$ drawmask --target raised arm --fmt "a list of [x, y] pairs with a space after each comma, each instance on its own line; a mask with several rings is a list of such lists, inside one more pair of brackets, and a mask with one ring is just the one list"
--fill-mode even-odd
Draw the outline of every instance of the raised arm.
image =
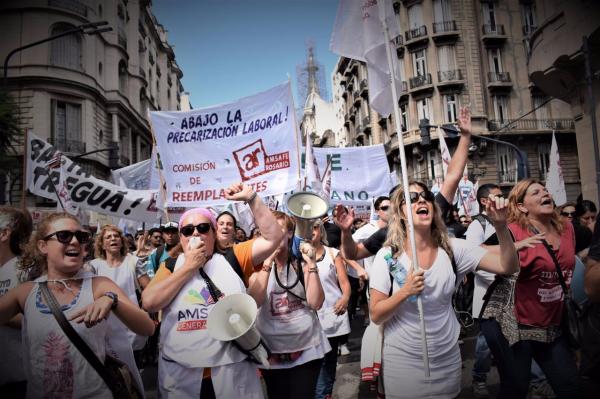
[[226, 192], [227, 199], [235, 201], [245, 201], [251, 209], [255, 222], [262, 235], [254, 241], [252, 248], [252, 256], [253, 264], [257, 265], [264, 261], [270, 255], [276, 250], [283, 236], [283, 232], [276, 220], [271, 211], [251, 187], [241, 183], [230, 186]]
[[319, 310], [323, 304], [325, 296], [318, 273], [318, 267], [315, 258], [316, 252], [313, 246], [307, 242], [302, 242], [300, 246], [300, 251], [304, 260], [302, 264], [304, 275], [306, 295], [306, 300], [309, 307], [314, 310]]
[[341, 231], [341, 244], [340, 249], [344, 258], [351, 260], [359, 260], [374, 255], [368, 251], [362, 243], [358, 243], [353, 239], [351, 231], [352, 224], [354, 220], [354, 209], [347, 210], [343, 205], [337, 204], [334, 210], [334, 221]]
[[499, 243], [500, 253], [495, 253], [489, 250], [481, 259], [478, 268], [495, 274], [508, 275], [516, 273], [519, 269], [519, 260], [516, 248], [506, 222], [508, 200], [501, 197], [497, 197], [490, 195], [489, 200], [486, 205], [486, 212], [491, 220], [495, 228]]
[[470, 110], [466, 107], [461, 107], [458, 120], [458, 124], [460, 131], [460, 138], [456, 149], [448, 166], [446, 175], [440, 192], [444, 197], [448, 203], [453, 204], [454, 196], [466, 165], [468, 156], [468, 150], [471, 140], [471, 117]]

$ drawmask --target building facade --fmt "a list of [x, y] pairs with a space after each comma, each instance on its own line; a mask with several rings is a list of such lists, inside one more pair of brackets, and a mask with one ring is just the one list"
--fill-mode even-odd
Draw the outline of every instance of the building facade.
[[[20, 108], [20, 122], [23, 129], [29, 128], [36, 135], [52, 143], [68, 157], [110, 147], [116, 143], [119, 148], [119, 167], [150, 158], [153, 140], [148, 119], [148, 110], [180, 110], [183, 90], [181, 79], [183, 74], [176, 62], [173, 48], [168, 44], [166, 31], [153, 15], [150, 0], [24, 0], [0, 3], [0, 21], [4, 33], [0, 38], [0, 54], [6, 54], [13, 49], [72, 29], [82, 24], [106, 20], [113, 31], [92, 35], [78, 33], [65, 36], [20, 52], [11, 58], [7, 70], [9, 92]], [[78, 159], [86, 171], [99, 178], [108, 179], [110, 172], [109, 157], [109, 152], [101, 151]], [[18, 203], [21, 199], [20, 171], [10, 175], [3, 185], [6, 189], [5, 202]], [[26, 200], [29, 206], [43, 206], [49, 204], [46, 200], [32, 196]]]
[[[427, 118], [432, 126], [455, 122], [461, 105], [471, 108], [474, 135], [489, 136], [515, 144], [527, 154], [530, 177], [544, 180], [549, 167], [549, 156], [552, 132], [556, 133], [568, 198], [573, 201], [581, 191], [575, 127], [571, 109], [567, 103], [550, 97], [530, 80], [528, 65], [532, 35], [537, 28], [538, 14], [534, 0], [405, 0], [392, 2], [402, 34], [395, 40], [396, 60], [402, 84], [399, 96], [400, 123], [407, 156], [409, 177], [431, 182], [443, 175], [436, 128], [431, 130], [432, 145], [422, 146], [418, 121]], [[390, 164], [399, 172], [398, 137], [393, 116], [383, 119], [369, 107], [366, 68], [361, 62], [341, 58], [336, 72], [342, 77], [346, 112], [344, 123], [347, 140], [354, 145], [385, 143]], [[469, 156], [469, 176], [473, 180], [498, 183], [508, 190], [517, 180], [517, 158], [509, 147], [486, 142], [474, 137]], [[451, 151], [457, 140], [446, 138]]]

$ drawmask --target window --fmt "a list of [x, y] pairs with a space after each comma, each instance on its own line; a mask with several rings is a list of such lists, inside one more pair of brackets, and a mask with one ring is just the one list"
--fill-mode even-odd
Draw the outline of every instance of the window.
[[453, 20], [450, 1], [448, 0], [434, 0], [433, 4], [434, 8], [434, 22], [440, 22], [449, 21]]
[[458, 94], [449, 94], [443, 96], [445, 115], [445, 122], [449, 123], [453, 123], [457, 120], [458, 100]]
[[412, 160], [413, 166], [413, 178], [416, 180], [423, 180], [423, 175], [425, 171], [424, 170], [422, 162], [423, 160], [423, 155], [421, 152], [420, 148], [418, 146], [412, 148], [417, 148], [417, 150], [413, 150], [413, 156]]
[[127, 78], [128, 80], [127, 64], [125, 60], [121, 60], [119, 63], [118, 69], [119, 79], [119, 90], [120, 90], [122, 94], [127, 95]]
[[537, 27], [535, 13], [536, 15], [535, 7], [535, 3], [534, 2], [527, 4], [522, 4], [521, 7], [523, 22], [523, 31], [524, 35], [529, 36]]
[[549, 121], [548, 104], [544, 104], [549, 98], [545, 96], [538, 96], [540, 95], [532, 97], [533, 106], [535, 110], [535, 116], [538, 129], [547, 129], [553, 127], [548, 124]]
[[443, 173], [441, 155], [440, 151], [436, 148], [437, 149], [430, 149], [427, 153], [427, 165], [428, 179], [434, 182], [436, 178], [443, 178]]
[[550, 164], [550, 152], [551, 148], [550, 143], [539, 143], [537, 147], [539, 167], [539, 176], [541, 180], [546, 180], [546, 179]]
[[406, 132], [408, 129], [409, 118], [408, 117], [408, 103], [404, 103], [400, 105], [401, 127], [402, 132]]
[[425, 76], [427, 73], [426, 50], [420, 50], [412, 53], [413, 60], [414, 76]]
[[496, 145], [497, 152], [498, 168], [498, 177], [500, 183], [515, 183], [517, 180], [517, 170], [516, 159], [515, 161], [513, 150], [509, 147], [505, 145]]
[[423, 20], [422, 5], [420, 4], [416, 4], [408, 8], [409, 29], [414, 29], [419, 28], [424, 25]]
[[400, 81], [406, 81], [405, 66], [404, 58], [398, 58], [397, 61], [396, 65], [398, 70], [397, 72], [398, 72], [397, 76], [398, 76]]
[[488, 54], [489, 60], [490, 71], [495, 73], [499, 73], [503, 72], [502, 64], [501, 51], [499, 48], [493, 48], [488, 50]]
[[494, 31], [496, 27], [496, 18], [495, 14], [494, 3], [488, 2], [482, 4], [484, 23], [489, 26], [491, 31]]
[[457, 69], [456, 66], [455, 46], [441, 46], [437, 48], [438, 55], [438, 59], [439, 71], [452, 71]]
[[502, 124], [505, 123], [508, 117], [508, 100], [507, 96], [493, 96], [494, 116], [496, 121]]
[[418, 120], [425, 119], [429, 119], [430, 123], [433, 123], [433, 116], [431, 110], [431, 98], [427, 97], [419, 100], [417, 100], [417, 108]]
[[[51, 49], [50, 50], [51, 54], [50, 58], [51, 64], [68, 68], [80, 70], [82, 69], [82, 35], [78, 33], [76, 34], [70, 34], [51, 41], [50, 45]], [[60, 34], [72, 29], [74, 29], [74, 26], [69, 24], [60, 23], [52, 27], [51, 34], [52, 36]]]
[[81, 105], [69, 103], [61, 101], [52, 100], [53, 116], [53, 130], [52, 134], [54, 142], [57, 148], [63, 152], [78, 153], [83, 153], [85, 150], [81, 132]]

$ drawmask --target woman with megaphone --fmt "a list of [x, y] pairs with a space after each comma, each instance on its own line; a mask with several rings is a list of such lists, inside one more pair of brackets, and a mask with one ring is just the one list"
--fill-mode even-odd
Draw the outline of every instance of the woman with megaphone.
[[300, 399], [313, 398], [324, 355], [332, 349], [314, 311], [321, 309], [325, 298], [319, 275], [319, 269], [316, 262], [316, 251], [311, 243], [304, 241], [300, 244], [299, 253], [302, 259], [297, 259], [293, 254], [292, 248], [295, 228], [293, 219], [285, 213], [273, 211], [278, 226], [284, 234], [276, 251], [263, 262], [263, 269], [251, 275], [248, 293], [253, 296], [260, 308], [257, 317], [256, 326], [271, 353], [269, 359], [270, 369], [262, 369], [269, 399], [285, 398]]
[[[197, 208], [186, 211], [180, 218], [179, 231], [183, 252], [173, 264], [162, 263], [154, 278], [143, 293], [143, 307], [149, 311], [163, 310], [161, 329], [161, 346], [159, 362], [159, 390], [162, 398], [199, 398], [201, 391], [203, 370], [210, 367], [213, 386], [217, 398], [264, 398], [255, 363], [248, 361], [248, 356], [231, 343], [215, 339], [209, 333], [207, 327], [208, 316], [217, 302], [227, 295], [247, 292], [244, 283], [224, 256], [215, 252], [217, 224], [214, 215], [206, 208]], [[269, 209], [248, 185], [234, 184], [226, 190], [227, 199], [247, 202], [252, 211], [257, 224], [263, 232], [262, 236], [249, 244], [249, 250], [234, 254], [244, 270], [247, 265], [260, 264], [277, 248], [283, 234]]]

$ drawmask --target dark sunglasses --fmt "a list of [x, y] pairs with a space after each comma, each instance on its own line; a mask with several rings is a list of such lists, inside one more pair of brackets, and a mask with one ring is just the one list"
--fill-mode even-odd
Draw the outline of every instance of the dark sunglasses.
[[[429, 202], [433, 202], [434, 200], [434, 195], [431, 191], [427, 190], [419, 192], [409, 192], [409, 195], [411, 203], [412, 204], [416, 203], [420, 197]], [[404, 203], [404, 200], [401, 202]]]
[[91, 233], [84, 231], [77, 231], [73, 232], [73, 231], [64, 230], [62, 231], [58, 231], [50, 234], [44, 237], [44, 241], [48, 241], [50, 239], [54, 236], [56, 236], [56, 240], [60, 243], [65, 245], [71, 243], [74, 236], [80, 244], [87, 244], [91, 239]]
[[561, 212], [561, 216], [570, 217], [575, 217], [575, 212]]
[[204, 234], [208, 232], [211, 228], [211, 224], [209, 223], [201, 223], [197, 225], [191, 225], [193, 224], [183, 226], [180, 230], [180, 232], [183, 236], [188, 237], [193, 235], [195, 229], [199, 234]]
[[387, 211], [389, 208], [389, 206], [387, 205], [385, 206], [380, 206], [379, 210], [383, 211]]

